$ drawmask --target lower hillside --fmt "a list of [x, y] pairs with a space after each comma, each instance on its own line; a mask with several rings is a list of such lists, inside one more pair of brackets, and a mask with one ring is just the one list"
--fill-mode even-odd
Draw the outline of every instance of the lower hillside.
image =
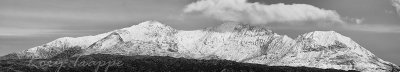
[[[257, 64], [241, 63], [225, 60], [199, 60], [193, 59], [177, 58], [157, 56], [128, 56], [116, 55], [99, 54], [91, 55], [77, 57], [67, 58], [40, 59], [18, 59], [0, 60], [0, 72], [54, 72], [58, 71], [63, 72], [121, 72], [181, 72], [347, 72], [343, 70], [327, 69], [323, 69], [304, 67], [299, 67], [277, 66], [269, 66]], [[349, 71], [352, 72], [357, 72], [355, 71]]]

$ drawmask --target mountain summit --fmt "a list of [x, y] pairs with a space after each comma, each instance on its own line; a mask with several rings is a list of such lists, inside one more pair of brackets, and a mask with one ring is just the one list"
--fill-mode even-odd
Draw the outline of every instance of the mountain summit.
[[32, 58], [40, 58], [45, 59], [54, 57], [73, 47], [80, 47], [80, 51], [73, 56], [97, 54], [109, 54], [133, 56], [138, 55], [160, 56], [181, 57], [191, 59], [221, 59], [247, 63], [263, 64], [273, 66], [301, 66], [321, 68], [329, 68], [345, 70], [356, 70], [366, 72], [398, 72], [400, 69], [397, 65], [383, 60], [379, 58], [349, 38], [333, 31], [315, 31], [298, 36], [295, 40], [285, 35], [279, 35], [264, 27], [254, 26], [236, 23], [227, 23], [217, 27], [212, 27], [201, 30], [185, 31], [181, 30], [177, 30], [169, 26], [167, 26], [157, 21], [147, 21], [137, 25], [92, 36], [76, 37], [77, 38], [68, 37], [60, 38], [46, 44], [39, 46], [20, 52], [8, 55], [8, 56], [21, 59]]

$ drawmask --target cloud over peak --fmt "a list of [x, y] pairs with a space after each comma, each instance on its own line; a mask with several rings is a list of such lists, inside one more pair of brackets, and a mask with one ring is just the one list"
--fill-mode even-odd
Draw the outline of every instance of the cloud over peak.
[[392, 6], [396, 8], [395, 9], [398, 15], [400, 15], [400, 0], [392, 0]]
[[305, 4], [281, 4], [283, 3], [267, 5], [258, 3], [250, 3], [246, 1], [248, 0], [201, 0], [187, 5], [185, 9], [184, 8], [184, 13], [197, 13], [223, 21], [227, 21], [240, 22], [252, 24], [265, 24], [277, 22], [306, 21], [320, 20], [324, 20], [324, 21], [328, 20], [331, 22], [338, 22], [342, 23], [343, 22], [340, 18], [339, 14], [336, 12], [332, 10], [327, 10], [316, 7], [311, 5]]

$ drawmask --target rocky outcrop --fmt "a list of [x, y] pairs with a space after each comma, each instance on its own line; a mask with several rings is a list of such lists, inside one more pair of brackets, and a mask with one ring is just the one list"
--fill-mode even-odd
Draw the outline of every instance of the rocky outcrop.
[[70, 47], [78, 46], [83, 49], [82, 53], [75, 55], [106, 54], [126, 55], [130, 56], [139, 55], [162, 56], [179, 57], [194, 59], [221, 59], [249, 63], [263, 64], [275, 66], [302, 66], [322, 68], [330, 68], [346, 70], [356, 70], [366, 72], [398, 71], [400, 68], [396, 65], [382, 60], [349, 38], [333, 31], [316, 31], [304, 34], [294, 39], [284, 35], [279, 35], [261, 26], [252, 26], [244, 24], [233, 23], [229, 23], [216, 27], [212, 27], [201, 30], [186, 31], [176, 30], [170, 27], [155, 21], [147, 21], [137, 25], [93, 36], [89, 36], [73, 38], [68, 37], [58, 39], [49, 43], [17, 53], [18, 57], [23, 58], [50, 58], [66, 50]]

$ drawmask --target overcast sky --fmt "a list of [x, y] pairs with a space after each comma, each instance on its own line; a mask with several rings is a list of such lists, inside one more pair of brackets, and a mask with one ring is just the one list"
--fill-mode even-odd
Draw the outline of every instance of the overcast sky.
[[[214, 18], [204, 15], [189, 13], [183, 13], [186, 6], [197, 1], [195, 0], [0, 0], [0, 55], [4, 55], [13, 52], [20, 51], [49, 42], [57, 38], [69, 36], [70, 37], [76, 37], [97, 34], [134, 25], [147, 20], [157, 20], [176, 29], [187, 30], [193, 30], [222, 24], [225, 19]], [[379, 57], [394, 63], [400, 64], [400, 19], [390, 0], [249, 0], [248, 3], [252, 3], [257, 2], [263, 5], [269, 5], [278, 3], [293, 4], [305, 4], [326, 10], [331, 10], [337, 12], [344, 21], [347, 21], [351, 24], [346, 24], [345, 27], [335, 28], [329, 28], [312, 25], [271, 25], [271, 29], [279, 34], [288, 35], [293, 38], [300, 34], [317, 30], [334, 30], [346, 36], [350, 37], [358, 43], [372, 52]], [[270, 23], [268, 22], [256, 22], [259, 23]], [[280, 20], [270, 20], [273, 21], [282, 21]]]

